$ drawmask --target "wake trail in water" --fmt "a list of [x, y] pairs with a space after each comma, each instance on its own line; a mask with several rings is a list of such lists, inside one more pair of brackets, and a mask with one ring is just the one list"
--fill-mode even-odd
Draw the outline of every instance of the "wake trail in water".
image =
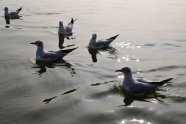
[[[113, 81], [109, 81], [101, 83], [94, 83], [87, 86], [87, 85], [82, 87], [78, 87], [67, 91], [61, 94], [61, 95], [65, 95], [70, 94], [79, 90], [82, 89], [92, 86], [97, 86], [110, 83], [116, 83], [117, 80], [111, 80]], [[44, 104], [47, 104], [53, 100], [54, 99], [58, 97], [59, 96], [53, 96], [55, 97], [47, 98], [44, 100], [42, 101], [46, 103]]]

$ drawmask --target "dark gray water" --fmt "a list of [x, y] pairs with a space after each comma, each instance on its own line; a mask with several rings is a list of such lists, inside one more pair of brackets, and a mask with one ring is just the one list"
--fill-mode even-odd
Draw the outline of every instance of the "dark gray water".
[[[186, 98], [185, 94], [186, 88], [186, 48], [186, 0], [139, 0], [88, 0], [82, 0], [78, 1], [72, 0], [39, 0], [28, 0], [24, 1], [20, 0], [1, 0], [0, 5], [1, 10], [0, 27], [0, 124], [96, 124], [161, 124], [185, 124], [186, 110]], [[172, 77], [172, 84], [166, 85], [162, 87], [155, 93], [156, 97], [143, 99], [127, 97], [122, 94], [117, 86], [124, 77], [114, 71], [126, 66], [132, 67], [134, 73], [134, 77], [143, 77], [155, 81]], [[57, 63], [45, 65], [41, 63], [35, 63], [35, 53], [36, 47], [29, 43], [39, 40], [43, 40], [46, 50], [58, 50], [58, 37], [57, 33], [58, 23], [61, 19], [66, 25], [72, 17], [78, 19], [75, 23], [72, 37], [65, 39], [64, 46], [74, 44], [79, 48]], [[93, 62], [93, 58], [87, 48], [90, 39], [93, 33], [97, 33], [99, 39], [107, 38], [119, 34], [121, 35], [111, 44], [109, 49], [93, 53], [97, 60]], [[11, 20], [11, 23], [7, 29], [2, 11], [5, 6], [9, 7], [12, 11], [22, 6], [21, 19]]]

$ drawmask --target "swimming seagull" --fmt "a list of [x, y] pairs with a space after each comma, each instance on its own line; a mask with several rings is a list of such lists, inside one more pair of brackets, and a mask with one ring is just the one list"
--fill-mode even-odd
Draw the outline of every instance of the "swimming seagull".
[[67, 35], [71, 35], [72, 33], [72, 31], [74, 23], [77, 19], [75, 20], [72, 18], [70, 22], [69, 22], [67, 26], [64, 26], [62, 21], [59, 22], [58, 34]]
[[8, 7], [5, 7], [4, 10], [5, 10], [4, 15], [5, 18], [14, 19], [19, 18], [19, 13], [22, 9], [22, 7], [18, 9], [14, 12], [10, 12], [8, 11]]
[[160, 86], [161, 86], [166, 83], [170, 83], [168, 82], [174, 78], [171, 78], [167, 79], [157, 82], [150, 81], [143, 79], [133, 79], [132, 74], [132, 72], [130, 68], [129, 67], [125, 67], [120, 70], [116, 70], [116, 72], [120, 72], [124, 73], [125, 76], [122, 84], [122, 87], [131, 93], [135, 95], [138, 95], [146, 93], [151, 90], [158, 88]]
[[111, 37], [107, 39], [103, 39], [99, 40], [96, 41], [97, 37], [97, 34], [92, 34], [92, 38], [90, 39], [88, 47], [92, 49], [99, 49], [107, 47], [110, 43], [114, 41], [116, 38], [117, 36], [118, 38], [119, 34], [115, 36]]
[[44, 51], [44, 45], [42, 41], [40, 40], [38, 40], [38, 41], [30, 43], [31, 44], [33, 44], [37, 46], [36, 55], [36, 59], [37, 61], [50, 62], [57, 60], [62, 58], [74, 50], [78, 48], [78, 47], [70, 49], [55, 51]]

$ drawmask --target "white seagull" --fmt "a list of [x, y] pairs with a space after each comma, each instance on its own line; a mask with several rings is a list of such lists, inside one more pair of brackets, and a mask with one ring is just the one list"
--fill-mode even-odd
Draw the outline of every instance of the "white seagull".
[[74, 50], [78, 48], [78, 47], [70, 49], [55, 51], [44, 51], [44, 45], [42, 41], [38, 40], [38, 41], [30, 43], [31, 44], [33, 44], [37, 46], [36, 55], [36, 60], [46, 62], [51, 62], [62, 58]]
[[125, 67], [120, 70], [116, 70], [116, 72], [120, 72], [124, 73], [125, 76], [122, 84], [122, 87], [131, 93], [135, 95], [138, 95], [146, 93], [151, 90], [155, 89], [162, 85], [166, 83], [170, 83], [168, 82], [174, 78], [171, 78], [160, 81], [156, 82], [150, 81], [143, 79], [133, 79], [132, 74], [132, 72], [130, 68], [129, 67]]
[[97, 34], [92, 34], [92, 38], [90, 39], [88, 47], [92, 49], [101, 49], [106, 47], [112, 42], [116, 39], [117, 36], [119, 36], [119, 34], [115, 36], [111, 37], [107, 39], [103, 39], [99, 40], [96, 41], [97, 37]]
[[64, 26], [62, 21], [59, 22], [58, 34], [67, 35], [71, 35], [72, 33], [72, 31], [74, 23], [77, 19], [75, 20], [73, 20], [73, 17], [70, 22], [69, 22], [67, 26]]
[[14, 19], [19, 17], [19, 13], [22, 9], [22, 7], [18, 9], [14, 12], [10, 12], [8, 11], [8, 7], [5, 7], [4, 10], [5, 10], [4, 13], [4, 17], [8, 17], [10, 19]]

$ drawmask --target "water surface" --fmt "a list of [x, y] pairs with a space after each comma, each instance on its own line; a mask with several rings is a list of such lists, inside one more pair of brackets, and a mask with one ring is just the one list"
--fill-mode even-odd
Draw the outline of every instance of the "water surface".
[[[138, 123], [151, 124], [173, 124], [177, 123], [181, 124], [185, 124], [186, 108], [186, 99], [185, 95], [186, 85], [186, 62], [185, 64], [186, 46], [186, 13], [186, 2], [183, 0], [172, 1], [168, 0], [140, 0], [110, 0], [106, 1], [102, 0], [82, 0], [78, 1], [70, 0], [55, 0], [51, 1], [47, 0], [28, 0], [24, 1], [18, 0], [13, 1], [9, 0], [1, 0], [0, 3], [1, 12], [0, 17], [0, 77], [0, 124], [49, 124], [53, 123], [58, 124], [72, 124], [76, 123], [81, 124], [126, 124], [134, 124]], [[121, 74], [115, 73], [116, 70], [126, 66], [132, 67], [134, 73], [134, 77], [143, 77], [155, 81], [171, 77], [173, 78], [172, 84], [161, 87], [156, 93], [157, 97], [144, 100], [138, 99], [133, 100], [127, 107], [125, 103], [124, 97], [115, 86], [119, 84], [123, 77]], [[46, 65], [35, 63], [35, 53], [36, 47], [29, 43], [39, 40], [43, 40], [46, 50], [58, 50], [58, 23], [61, 19], [66, 25], [72, 18], [78, 19], [75, 23], [73, 36], [68, 39], [64, 38], [64, 46], [74, 44], [79, 48], [57, 63]], [[120, 35], [111, 45], [109, 49], [93, 53], [97, 60], [94, 62], [92, 56], [87, 48], [88, 43], [93, 33], [97, 33], [98, 39], [108, 38], [120, 33]], [[12, 11], [22, 6], [21, 19], [15, 20], [11, 20], [11, 23], [7, 29], [3, 15], [3, 9], [6, 5]]]

